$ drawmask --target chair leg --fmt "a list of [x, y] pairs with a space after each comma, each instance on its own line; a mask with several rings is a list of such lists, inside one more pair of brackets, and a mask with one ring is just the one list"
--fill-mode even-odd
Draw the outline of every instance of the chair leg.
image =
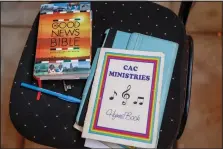
[[173, 144], [170, 149], [177, 149], [177, 139]]
[[174, 144], [172, 149], [177, 149], [177, 140]]
[[193, 50], [194, 52], [193, 45], [193, 40], [191, 36], [188, 36], [189, 50], [189, 55], [188, 72], [187, 82], [186, 95], [184, 111], [182, 118], [180, 127], [179, 132], [177, 137], [177, 141], [180, 138], [183, 133], [183, 132], [185, 128], [188, 116], [190, 103], [191, 92], [192, 78], [193, 62]]

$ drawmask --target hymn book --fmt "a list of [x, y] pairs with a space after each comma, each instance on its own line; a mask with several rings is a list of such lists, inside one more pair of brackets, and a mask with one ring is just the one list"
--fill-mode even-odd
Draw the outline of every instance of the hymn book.
[[159, 130], [158, 129], [159, 112], [160, 104], [164, 62], [165, 55], [161, 52], [137, 51], [102, 48], [100, 52], [99, 58], [93, 84], [83, 130], [82, 137], [95, 140], [132, 146], [146, 148], [155, 148], [157, 144]]

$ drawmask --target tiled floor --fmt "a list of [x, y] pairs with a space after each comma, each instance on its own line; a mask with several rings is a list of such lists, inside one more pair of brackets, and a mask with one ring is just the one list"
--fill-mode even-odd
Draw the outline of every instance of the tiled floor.
[[[218, 148], [222, 147], [222, 118], [221, 114], [222, 108], [222, 103], [221, 99], [222, 92], [222, 88], [221, 84], [222, 80], [222, 53], [221, 37], [217, 37], [217, 32], [221, 32], [221, 17], [222, 13], [221, 8], [221, 4], [216, 2], [213, 3], [197, 2], [191, 11], [189, 19], [188, 18], [187, 31], [193, 36], [195, 48], [194, 55], [194, 65], [191, 102], [190, 110], [187, 124], [183, 135], [177, 144], [181, 148]], [[1, 92], [1, 141], [1, 147], [8, 148], [22, 147], [27, 148], [47, 148], [24, 139], [15, 130], [10, 121], [8, 114], [8, 106], [11, 86], [22, 51], [32, 24], [42, 2], [31, 2], [27, 3], [15, 2], [10, 3], [3, 3], [1, 6], [1, 44]], [[178, 12], [180, 2], [156, 2], [171, 9], [176, 13]]]
[[22, 2], [24, 3], [18, 2], [13, 2], [7, 3], [9, 2], [3, 2], [1, 5], [1, 24], [4, 25], [8, 25], [12, 26], [12, 25], [16, 26], [20, 25], [19, 26], [31, 27], [32, 24], [39, 10], [41, 4], [43, 4], [43, 2]]
[[9, 100], [11, 87], [14, 76], [17, 68], [18, 62], [22, 53], [24, 46], [30, 30], [29, 28], [6, 28], [2, 27], [1, 30], [1, 56], [1, 67], [2, 71], [1, 78], [1, 125], [1, 135], [2, 143], [3, 147], [7, 147], [14, 148], [20, 146], [22, 139], [22, 138], [16, 131], [11, 123], [10, 119], [8, 115], [9, 106]]
[[186, 127], [183, 135], [178, 144], [179, 148], [218, 148], [222, 146], [222, 114], [221, 116], [222, 108], [222, 62], [222, 51], [221, 38], [213, 35], [208, 36], [206, 35], [202, 35], [192, 34], [194, 41], [195, 45], [194, 49], [194, 60], [192, 88], [192, 93], [190, 109], [189, 115]]

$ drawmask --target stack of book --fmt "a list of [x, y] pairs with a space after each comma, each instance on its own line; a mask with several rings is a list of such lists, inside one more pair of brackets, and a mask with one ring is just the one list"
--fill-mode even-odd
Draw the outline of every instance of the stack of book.
[[[82, 137], [86, 139], [85, 146], [92, 148], [156, 148], [159, 138], [159, 134], [171, 79], [178, 48], [178, 44], [173, 42], [137, 33], [130, 33], [119, 31], [112, 29], [106, 31], [106, 36], [102, 48], [98, 48], [91, 67], [92, 16], [91, 7], [89, 2], [70, 2], [68, 3], [54, 3], [41, 5], [36, 51], [34, 69], [34, 76], [40, 80], [88, 79], [83, 92], [81, 103], [74, 127], [82, 132]], [[117, 42], [117, 38], [124, 41]]]
[[38, 32], [35, 60], [34, 69], [34, 76], [40, 80], [81, 79], [85, 79], [89, 76], [91, 65], [91, 55], [92, 21], [92, 14], [91, 7], [89, 2], [70, 2], [68, 3], [57, 3], [45, 4], [41, 5], [40, 12]]
[[[91, 72], [87, 80], [84, 91], [83, 90], [82, 100], [74, 127], [82, 132], [82, 137], [86, 139], [85, 146], [91, 148], [157, 148], [159, 134], [166, 102], [178, 48], [178, 44], [174, 42], [136, 33], [128, 33], [112, 29], [106, 31], [106, 35], [103, 47], [98, 49], [93, 61]], [[115, 42], [116, 38], [122, 39], [124, 42]], [[113, 38], [109, 38], [109, 36], [113, 36]]]

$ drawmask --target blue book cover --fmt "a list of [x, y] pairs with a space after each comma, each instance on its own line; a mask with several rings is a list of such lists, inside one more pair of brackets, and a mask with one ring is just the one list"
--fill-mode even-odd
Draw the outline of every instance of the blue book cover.
[[[158, 38], [150, 36], [137, 33], [129, 33], [115, 30], [107, 30], [106, 33], [107, 37], [106, 35], [103, 45], [103, 47], [113, 48], [115, 49], [132, 50], [138, 50], [156, 52], [163, 52], [165, 55], [164, 71], [165, 75], [163, 76], [162, 87], [161, 99], [160, 112], [158, 128], [160, 129], [161, 125], [167, 97], [171, 80], [174, 66], [177, 53], [178, 49], [178, 44], [174, 42], [165, 40]], [[76, 124], [82, 127], [85, 118], [87, 105], [89, 99], [87, 95], [87, 93], [89, 93], [91, 88], [90, 85], [93, 81], [93, 77], [89, 77], [87, 81], [83, 95], [82, 101], [76, 120]], [[91, 75], [94, 75], [96, 67], [97, 59], [98, 59], [97, 54], [96, 54], [91, 71]], [[98, 52], [99, 54], [99, 49]]]
[[133, 33], [130, 38], [131, 41], [127, 48], [127, 50], [138, 50], [156, 52], [163, 52], [165, 55], [164, 71], [165, 75], [163, 77], [162, 86], [161, 101], [160, 110], [160, 114], [159, 129], [161, 126], [161, 124], [167, 98], [170, 84], [174, 67], [175, 61], [177, 54], [178, 48], [178, 44], [174, 42], [165, 40], [158, 38], [141, 34], [137, 33]]

